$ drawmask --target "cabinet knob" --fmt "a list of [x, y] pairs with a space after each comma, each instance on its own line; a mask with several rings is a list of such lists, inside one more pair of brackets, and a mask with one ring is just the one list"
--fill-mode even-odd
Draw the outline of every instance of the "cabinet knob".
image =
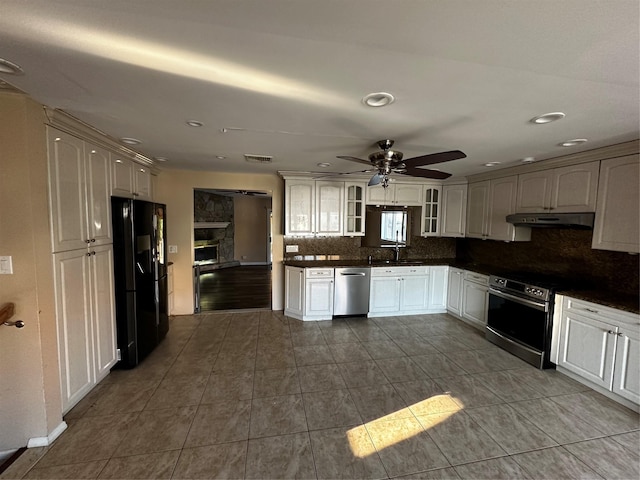
[[86, 238], [85, 243], [89, 244], [91, 242], [89, 241], [91, 240], [87, 239]]
[[93, 238], [89, 241], [92, 243], [96, 242], [96, 240], [97, 239]]
[[607, 333], [610, 334], [614, 334], [617, 332], [611, 331], [613, 330], [608, 330]]
[[85, 254], [87, 255], [85, 256], [90, 257], [91, 255], [91, 253], [89, 252]]

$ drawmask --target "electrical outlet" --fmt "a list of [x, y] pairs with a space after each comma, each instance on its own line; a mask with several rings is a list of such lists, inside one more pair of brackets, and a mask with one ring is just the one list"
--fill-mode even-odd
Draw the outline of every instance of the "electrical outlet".
[[297, 253], [299, 250], [298, 245], [286, 245], [286, 253]]
[[168, 248], [168, 253], [170, 253], [174, 254], [178, 253], [178, 249], [177, 245], [169, 245]]
[[12, 257], [10, 256], [0, 256], [0, 274], [13, 274], [12, 261]]

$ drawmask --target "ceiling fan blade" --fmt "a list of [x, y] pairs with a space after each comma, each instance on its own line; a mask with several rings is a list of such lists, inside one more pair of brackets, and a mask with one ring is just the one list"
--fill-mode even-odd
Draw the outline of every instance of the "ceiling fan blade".
[[403, 160], [408, 168], [445, 162], [466, 158], [466, 154], [458, 150], [451, 151], [442, 152], [424, 155]]
[[382, 174], [381, 176], [378, 172], [371, 177], [371, 178], [368, 184], [368, 186], [374, 186], [380, 184], [382, 180]]
[[371, 162], [368, 160], [366, 160], [351, 156], [337, 156], [337, 158], [353, 161], [366, 164], [371, 165]]
[[451, 177], [451, 174], [437, 170], [427, 169], [412, 167], [407, 167], [407, 171], [403, 173], [405, 175], [417, 177], [436, 179], [445, 179]]
[[377, 169], [373, 167], [369, 169], [368, 169], [349, 172], [345, 172], [329, 173], [319, 175], [312, 177], [315, 180], [325, 178], [338, 177], [336, 176], [349, 175], [366, 173], [370, 173], [376, 171], [377, 171]]

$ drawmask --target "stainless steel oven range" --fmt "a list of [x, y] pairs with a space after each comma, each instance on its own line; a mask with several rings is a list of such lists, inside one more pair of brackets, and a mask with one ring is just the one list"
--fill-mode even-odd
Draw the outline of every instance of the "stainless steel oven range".
[[511, 274], [507, 277], [491, 275], [489, 281], [489, 301], [486, 332], [486, 339], [538, 368], [553, 368], [554, 364], [550, 362], [550, 348], [553, 320], [554, 293], [562, 283], [557, 280], [530, 274]]

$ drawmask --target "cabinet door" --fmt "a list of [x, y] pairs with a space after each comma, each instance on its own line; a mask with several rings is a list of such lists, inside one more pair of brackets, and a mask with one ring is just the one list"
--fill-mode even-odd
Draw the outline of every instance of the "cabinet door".
[[596, 197], [600, 162], [591, 162], [583, 164], [553, 169], [553, 185], [551, 191], [550, 206], [550, 210], [555, 213], [594, 212], [596, 205]]
[[542, 213], [549, 210], [553, 180], [552, 169], [543, 171], [524, 174], [518, 176], [517, 193], [516, 212], [521, 213]]
[[421, 206], [423, 197], [423, 186], [420, 184], [401, 184], [398, 183], [394, 184], [395, 189], [394, 196], [394, 204], [402, 206]]
[[465, 233], [467, 208], [467, 184], [463, 185], [448, 185], [443, 186], [442, 195], [442, 203], [440, 227], [440, 235], [444, 237], [464, 237]]
[[618, 394], [632, 401], [637, 404], [640, 404], [640, 341], [639, 326], [630, 326], [622, 325], [618, 327], [613, 386], [613, 392]]
[[448, 266], [434, 266], [429, 268], [429, 300], [428, 309], [431, 310], [445, 311], [447, 306]]
[[113, 196], [117, 196], [129, 198], [133, 198], [134, 187], [133, 162], [129, 159], [123, 157], [112, 153], [111, 156], [111, 174], [112, 184], [111, 193]]
[[462, 317], [474, 323], [483, 328], [486, 326], [487, 305], [488, 297], [488, 287], [480, 285], [470, 281], [464, 280], [463, 285]]
[[560, 334], [559, 357], [559, 365], [604, 388], [611, 390], [612, 384], [614, 351], [616, 335], [614, 327], [606, 323], [570, 312], [565, 312], [562, 319], [562, 328]]
[[370, 302], [369, 313], [397, 313], [400, 309], [400, 290], [401, 278], [398, 276], [392, 276], [386, 277], [371, 277]]
[[96, 383], [107, 376], [111, 368], [116, 362], [116, 351], [117, 347], [116, 336], [115, 308], [113, 270], [113, 245], [106, 245], [91, 249], [89, 258], [91, 278], [91, 300], [93, 325], [94, 347], [93, 351]]
[[514, 240], [514, 226], [506, 221], [506, 216], [515, 213], [516, 201], [517, 176], [511, 176], [490, 181], [487, 238], [497, 240], [509, 241]]
[[285, 314], [296, 315], [294, 316], [303, 316], [304, 294], [304, 272], [302, 268], [289, 267], [285, 267]]
[[448, 277], [447, 300], [447, 310], [452, 313], [459, 316], [461, 315], [463, 271], [456, 268], [450, 268]]
[[424, 200], [422, 206], [421, 235], [425, 237], [430, 236], [438, 236], [440, 233], [440, 224], [439, 220], [441, 213], [441, 187], [429, 186], [424, 186]]
[[484, 181], [470, 184], [469, 183], [468, 190], [467, 224], [466, 227], [466, 236], [473, 238], [486, 238], [486, 224], [488, 212], [489, 192], [489, 181]]
[[307, 279], [305, 283], [305, 317], [310, 316], [310, 317], [319, 316], [330, 319], [333, 314], [333, 305], [334, 287], [333, 280], [327, 279]]
[[315, 186], [316, 204], [315, 233], [319, 235], [342, 235], [342, 227], [343, 197], [344, 183], [340, 182], [336, 182], [316, 181]]
[[102, 245], [112, 243], [112, 236], [111, 227], [112, 223], [111, 212], [111, 202], [110, 157], [109, 152], [103, 149], [89, 144], [85, 144], [85, 148], [86, 160], [85, 165], [86, 169], [88, 222], [88, 233], [90, 242], [94, 245]]
[[151, 200], [151, 174], [150, 170], [146, 167], [139, 165], [133, 164], [134, 176], [134, 189], [134, 195], [137, 199], [144, 200]]
[[49, 175], [52, 230], [52, 244], [53, 252], [59, 252], [85, 248], [89, 241], [87, 229], [87, 206], [85, 188], [84, 159], [84, 142], [78, 138], [48, 127], [48, 141]]
[[592, 248], [636, 253], [640, 252], [640, 190], [639, 186], [640, 170], [640, 155], [632, 155], [624, 157], [606, 160], [601, 162]]
[[93, 335], [91, 318], [92, 312], [90, 297], [91, 288], [90, 253], [85, 249], [53, 254], [54, 263], [56, 310], [60, 376], [63, 412], [66, 412], [90, 391], [94, 384], [94, 370], [92, 350], [92, 341]]
[[286, 190], [285, 203], [285, 235], [312, 235], [314, 231], [315, 185], [315, 181], [297, 180], [287, 180], [285, 183]]
[[365, 189], [367, 188], [365, 184], [355, 184], [345, 183], [345, 189], [344, 234], [348, 236], [363, 236], [365, 232]]
[[409, 275], [401, 278], [400, 312], [424, 311], [428, 310], [429, 304], [429, 297], [430, 275]]
[[395, 184], [391, 184], [385, 189], [381, 184], [374, 186], [368, 186], [366, 190], [366, 203], [369, 205], [392, 205], [394, 201], [395, 197]]

